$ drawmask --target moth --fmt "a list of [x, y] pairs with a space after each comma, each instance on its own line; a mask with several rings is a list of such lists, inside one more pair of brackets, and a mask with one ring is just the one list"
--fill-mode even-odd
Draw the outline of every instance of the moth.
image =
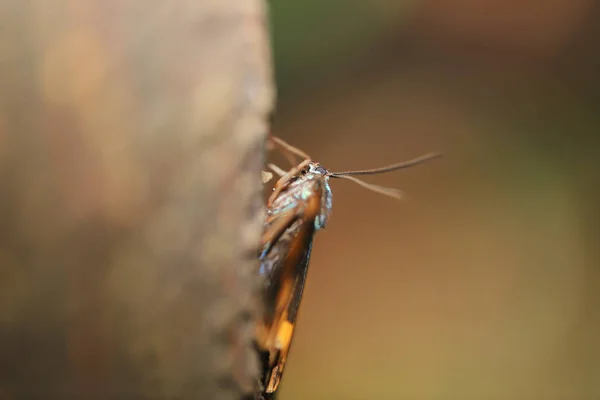
[[[396, 189], [370, 184], [354, 177], [354, 175], [370, 175], [384, 173], [410, 167], [440, 156], [436, 153], [427, 154], [412, 160], [374, 169], [356, 171], [334, 172], [328, 170], [302, 151], [272, 135], [269, 140], [281, 149], [288, 160], [296, 165], [289, 170], [285, 171], [273, 164], [267, 166], [280, 177], [274, 185], [273, 190], [266, 204], [266, 219], [261, 244], [259, 273], [263, 279], [263, 316], [257, 324], [256, 340], [262, 359], [262, 396], [266, 399], [272, 399], [280, 383], [290, 347], [307, 274], [314, 234], [327, 225], [332, 207], [332, 194], [329, 182], [329, 178], [341, 178], [350, 180], [368, 189], [397, 199], [401, 199], [401, 192]], [[301, 157], [303, 161], [296, 164], [295, 156]]]

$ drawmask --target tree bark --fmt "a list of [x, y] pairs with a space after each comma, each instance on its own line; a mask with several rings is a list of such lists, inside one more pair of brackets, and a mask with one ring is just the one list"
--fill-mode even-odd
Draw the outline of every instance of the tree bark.
[[271, 63], [263, 0], [125, 0], [9, 0], [0, 2], [0, 191], [0, 399], [236, 399], [254, 389], [259, 366], [252, 348], [256, 258], [246, 256], [258, 243], [261, 231], [263, 146], [272, 102]]

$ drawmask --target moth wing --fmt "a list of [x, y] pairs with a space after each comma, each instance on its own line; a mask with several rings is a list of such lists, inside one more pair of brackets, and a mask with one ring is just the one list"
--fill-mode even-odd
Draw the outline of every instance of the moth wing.
[[267, 321], [271, 321], [264, 343], [264, 347], [269, 353], [268, 363], [265, 367], [264, 381], [266, 394], [275, 392], [280, 382], [290, 348], [295, 327], [295, 323], [305, 284], [315, 230], [314, 221], [320, 210], [320, 200], [318, 196], [314, 196], [306, 202], [303, 208], [298, 213], [296, 220], [286, 229], [282, 233], [274, 244], [272, 249], [261, 263], [271, 260], [272, 264], [267, 285], [271, 285], [266, 292], [267, 306], [267, 312], [271, 311], [272, 315], [267, 314]]
[[295, 325], [298, 311], [302, 296], [309, 262], [312, 244], [312, 234], [308, 248], [300, 262], [301, 267], [294, 283], [292, 293], [289, 299], [287, 309], [281, 316], [276, 325], [274, 344], [269, 352], [269, 359], [268, 366], [265, 370], [265, 393], [271, 393], [275, 392], [279, 385], [287, 359], [295, 329]]

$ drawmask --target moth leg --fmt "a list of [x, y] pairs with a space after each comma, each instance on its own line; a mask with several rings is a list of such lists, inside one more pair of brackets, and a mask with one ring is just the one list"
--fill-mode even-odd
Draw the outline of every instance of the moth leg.
[[273, 173], [266, 171], [261, 171], [261, 180], [263, 185], [270, 181], [273, 177]]
[[[296, 158], [297, 154], [291, 151], [286, 147], [282, 146], [275, 142], [274, 138], [279, 139], [272, 135], [269, 135], [266, 147], [268, 151], [274, 150], [276, 146], [279, 146], [281, 153], [292, 166], [299, 164]], [[281, 141], [281, 139], [278, 140]]]
[[[285, 171], [276, 165], [271, 163], [269, 163], [268, 166], [271, 170], [281, 177], [285, 175], [286, 171]], [[296, 165], [295, 163], [294, 165]]]
[[267, 202], [267, 208], [271, 208], [273, 202], [279, 195], [287, 183], [296, 175], [303, 169], [310, 164], [311, 160], [306, 158], [305, 160], [287, 172], [277, 181], [273, 189], [273, 192], [269, 198]]
[[286, 151], [290, 153], [300, 157], [304, 159], [312, 159], [309, 155], [298, 148], [289, 144], [283, 140], [275, 136], [270, 136], [270, 140], [275, 144], [277, 145]]
[[298, 161], [295, 154], [291, 152], [287, 149], [282, 147], [281, 150], [282, 150], [282, 154], [290, 164], [290, 165], [294, 166], [298, 164]]

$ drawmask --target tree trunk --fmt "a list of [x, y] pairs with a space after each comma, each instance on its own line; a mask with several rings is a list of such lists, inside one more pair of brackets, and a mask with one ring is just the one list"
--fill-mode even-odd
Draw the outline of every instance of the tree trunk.
[[252, 348], [256, 258], [246, 256], [258, 243], [261, 231], [263, 146], [272, 102], [271, 63], [263, 1], [207, 0], [101, 0], [9, 0], [0, 2], [0, 191], [0, 399], [236, 399], [254, 389], [259, 366]]

